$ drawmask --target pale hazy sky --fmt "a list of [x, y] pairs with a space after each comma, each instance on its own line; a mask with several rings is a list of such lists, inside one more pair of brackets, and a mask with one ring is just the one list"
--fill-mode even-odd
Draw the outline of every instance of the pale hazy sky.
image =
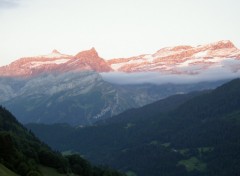
[[74, 55], [80, 51], [95, 47], [101, 57], [106, 58], [127, 57], [142, 54], [153, 53], [163, 47], [183, 44], [194, 45], [203, 44], [213, 42], [220, 40], [231, 40], [240, 49], [240, 0], [0, 0], [0, 65], [5, 65], [18, 58], [24, 56], [32, 56], [50, 53], [52, 49], [56, 49], [63, 53]]

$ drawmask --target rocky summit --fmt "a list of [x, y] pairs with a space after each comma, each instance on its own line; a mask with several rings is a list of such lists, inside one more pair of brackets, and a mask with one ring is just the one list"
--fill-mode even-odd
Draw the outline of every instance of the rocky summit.
[[80, 52], [74, 56], [70, 55], [62, 54], [58, 51], [54, 49], [51, 54], [32, 57], [24, 57], [17, 60], [8, 65], [0, 67], [0, 75], [10, 77], [29, 77], [38, 75], [43, 73], [50, 72], [87, 71], [93, 71], [101, 73], [104, 72], [124, 72], [128, 73], [135, 72], [158, 72], [172, 74], [184, 74], [191, 75], [198, 74], [206, 70], [217, 68], [222, 68], [227, 69], [232, 72], [237, 72], [240, 68], [240, 50], [234, 46], [233, 42], [226, 40], [216, 42], [204, 45], [200, 45], [195, 47], [183, 45], [181, 46], [167, 47], [159, 50], [153, 54], [144, 54], [127, 58], [118, 58], [107, 60], [100, 57], [95, 48]]

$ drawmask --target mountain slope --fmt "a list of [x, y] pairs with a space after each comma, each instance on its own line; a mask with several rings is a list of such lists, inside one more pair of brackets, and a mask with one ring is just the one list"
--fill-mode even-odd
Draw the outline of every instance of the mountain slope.
[[[160, 113], [167, 112], [174, 109], [184, 102], [194, 97], [204, 93], [205, 91], [201, 92], [196, 92], [184, 95], [175, 95], [170, 97], [150, 104], [140, 108], [131, 109], [111, 118], [100, 120], [95, 123], [95, 125], [102, 125], [107, 124], [108, 127], [111, 124], [125, 123], [130, 125], [136, 121], [143, 121], [147, 120], [146, 114], [153, 116]], [[62, 138], [71, 134], [75, 132], [75, 128], [67, 124], [59, 124], [61, 123], [49, 125], [45, 124], [41, 124], [29, 123], [31, 124], [26, 124], [27, 127], [34, 130], [35, 133], [40, 135], [41, 138], [54, 148], [56, 148], [60, 150], [64, 150], [68, 149], [64, 147], [65, 143], [62, 142]], [[128, 126], [127, 124], [126, 127]]]
[[[33, 133], [29, 131], [19, 123], [11, 113], [2, 107], [0, 107], [0, 173], [7, 175], [15, 175], [10, 170], [22, 176], [42, 176], [51, 174], [55, 173], [55, 175], [63, 175], [61, 176], [72, 174], [73, 176], [77, 175], [94, 176], [101, 176], [105, 174], [109, 174], [114, 176], [118, 176], [123, 175], [113, 170], [94, 167], [88, 162], [77, 155], [71, 155], [64, 157], [59, 153], [53, 151], [45, 144], [35, 137]], [[58, 174], [57, 171], [61, 173], [63, 174]], [[47, 173], [50, 171], [51, 169], [51, 173]]]
[[89, 125], [96, 121], [114, 116], [130, 108], [137, 108], [174, 94], [185, 93], [197, 90], [210, 89], [215, 87], [221, 85], [221, 81], [232, 79], [239, 75], [240, 64], [239, 55], [240, 51], [229, 41], [221, 41], [196, 47], [186, 46], [180, 46], [163, 48], [151, 55], [142, 55], [129, 58], [116, 59], [107, 61], [100, 57], [95, 48], [80, 52], [74, 56], [63, 54], [54, 49], [51, 54], [38, 56], [21, 58], [6, 66], [0, 67], [0, 102], [16, 115], [22, 123], [38, 122], [39, 123], [68, 123], [74, 125]]
[[[186, 175], [193, 176], [200, 175], [217, 176], [238, 175], [240, 171], [240, 154], [239, 150], [240, 144], [240, 95], [240, 79], [236, 79], [212, 91], [207, 92], [189, 98], [183, 97], [183, 101], [173, 102], [167, 105], [171, 107], [168, 111], [157, 109], [166, 105], [171, 99], [167, 99], [165, 105], [163, 101], [139, 109], [130, 111], [119, 115], [119, 120], [114, 121], [114, 117], [108, 122], [90, 127], [73, 129], [68, 131], [64, 137], [53, 136], [57, 133], [49, 133], [52, 138], [58, 138], [59, 142], [52, 145], [62, 150], [68, 150], [79, 151], [96, 163], [105, 163], [122, 170], [134, 172], [140, 176], [147, 175], [151, 176], [164, 175]], [[32, 130], [37, 129], [33, 126], [30, 126]], [[41, 138], [41, 134], [36, 130], [36, 132]], [[63, 129], [59, 125], [58, 130]], [[38, 125], [38, 130], [42, 129]], [[48, 130], [51, 130], [49, 125]]]
[[76, 56], [66, 55], [67, 54], [62, 54], [56, 50], [53, 50], [51, 54], [32, 57], [28, 57], [22, 58], [13, 62], [9, 65], [0, 67], [0, 75], [3, 77], [29, 77], [36, 76], [40, 74], [45, 73], [57, 72], [59, 73], [73, 71], [77, 72], [80, 71], [91, 71], [104, 72], [112, 70], [104, 60], [98, 56], [98, 54], [93, 47], [92, 49], [78, 53]]
[[108, 118], [130, 108], [139, 107], [176, 93], [183, 93], [191, 91], [212, 88], [222, 84], [222, 82], [217, 82], [182, 85], [167, 84], [165, 85], [153, 85], [149, 84], [139, 85], [115, 85], [104, 81], [98, 73], [90, 71], [84, 72], [73, 72], [41, 74], [32, 78], [4, 78], [0, 79], [0, 102], [12, 112], [17, 115], [19, 121], [23, 123], [68, 123], [74, 125], [88, 125], [93, 123], [98, 120]]
[[51, 151], [51, 150], [48, 146], [44, 144], [39, 140], [29, 131], [20, 124], [16, 120], [8, 111], [1, 107], [0, 110], [0, 153], [1, 163], [13, 171], [21, 175], [24, 175], [36, 173], [37, 175], [41, 174], [38, 168], [38, 164], [40, 164], [58, 169], [63, 172], [67, 172], [67, 166], [65, 162], [63, 157], [59, 154], [55, 152]]
[[17, 174], [13, 172], [4, 166], [5, 165], [0, 164], [0, 175], [3, 176], [17, 176]]
[[[113, 70], [111, 68], [103, 58], [100, 58], [95, 48], [93, 48], [87, 51], [83, 51], [79, 53], [75, 56], [75, 60], [77, 59], [81, 61], [83, 64], [87, 64], [91, 67], [90, 68], [97, 72], [108, 72]], [[70, 64], [72, 63], [68, 63], [68, 65]]]

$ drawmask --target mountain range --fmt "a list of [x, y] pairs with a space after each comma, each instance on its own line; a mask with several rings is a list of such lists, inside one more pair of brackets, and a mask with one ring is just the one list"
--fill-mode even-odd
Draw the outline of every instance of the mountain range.
[[106, 72], [156, 72], [176, 74], [188, 74], [193, 75], [215, 67], [225, 67], [234, 73], [240, 70], [240, 50], [235, 47], [233, 43], [227, 40], [224, 40], [213, 43], [194, 47], [190, 46], [179, 46], [162, 48], [153, 54], [145, 54], [128, 58], [120, 58], [105, 60], [99, 56], [95, 48], [85, 51], [80, 52], [74, 56], [70, 55], [62, 54], [57, 50], [53, 50], [51, 54], [32, 57], [24, 57], [17, 60], [6, 66], [0, 67], [0, 75], [10, 77], [27, 77], [39, 75], [39, 74], [49, 72], [85, 71], [91, 70], [99, 73]]
[[[228, 82], [233, 78], [239, 77], [240, 69], [240, 51], [230, 41], [224, 40], [218, 42], [194, 47], [190, 46], [179, 46], [163, 48], [153, 54], [145, 54], [128, 58], [117, 58], [108, 60], [102, 59], [94, 48], [80, 52], [74, 56], [60, 53], [57, 49], [47, 55], [20, 58], [6, 66], [0, 67], [0, 103], [13, 113], [13, 115], [0, 105], [0, 175], [5, 172], [15, 176], [14, 172], [18, 174], [32, 176], [49, 175], [49, 169], [58, 175], [57, 171], [69, 175], [123, 175], [113, 170], [91, 166], [84, 158], [88, 159], [97, 165], [108, 165], [131, 176], [157, 176], [161, 175], [172, 176], [180, 175], [187, 176], [216, 176], [239, 175], [240, 161], [240, 122], [240, 82], [239, 78]], [[33, 132], [41, 139], [55, 149], [69, 155], [65, 157], [54, 151], [34, 136]], [[28, 131], [18, 120], [28, 127]], [[15, 119], [14, 114], [19, 119]], [[82, 155], [82, 159], [77, 153]]]
[[25, 124], [26, 123], [67, 123], [75, 126], [78, 125], [88, 125], [93, 123], [98, 120], [108, 118], [130, 108], [136, 108], [163, 98], [173, 94], [180, 93], [180, 94], [192, 91], [213, 88], [223, 83], [225, 81], [209, 82], [204, 82], [196, 84], [181, 84], [177, 85], [173, 84], [159, 85], [146, 84], [138, 85], [118, 85], [112, 84], [103, 80], [100, 74], [90, 71], [83, 72], [68, 72], [59, 74], [57, 73], [47, 73], [32, 77], [22, 78], [17, 77], [13, 78], [7, 78], [5, 77], [0, 79], [0, 103], [9, 109], [14, 114], [17, 116], [19, 121]]
[[235, 79], [213, 90], [204, 91], [181, 95], [175, 95], [140, 108], [129, 110], [111, 118], [100, 121], [94, 125], [82, 128], [76, 127], [72, 127], [66, 124], [45, 125], [41, 124], [30, 124], [26, 126], [33, 131], [43, 140], [54, 148], [63, 151], [67, 151], [78, 152], [96, 164], [106, 164], [128, 173], [129, 175], [146, 176], [158, 176], [160, 175], [173, 176], [181, 175], [186, 176], [218, 176], [239, 175], [240, 171], [240, 151], [239, 153], [240, 142], [240, 79]]
[[174, 94], [181, 94], [193, 91], [207, 89], [213, 89], [230, 79], [239, 76], [240, 62], [240, 51], [229, 41], [220, 41], [213, 43], [196, 47], [186, 46], [180, 46], [163, 48], [153, 54], [147, 54], [126, 58], [122, 58], [106, 60], [100, 57], [95, 48], [85, 51], [80, 52], [74, 56], [61, 53], [54, 49], [51, 54], [32, 57], [24, 57], [17, 60], [8, 65], [0, 67], [0, 103], [7, 107], [12, 113], [17, 115], [18, 119], [23, 123], [37, 122], [38, 123], [68, 123], [72, 125], [89, 125], [101, 119], [109, 118], [130, 108], [136, 108], [153, 102]]

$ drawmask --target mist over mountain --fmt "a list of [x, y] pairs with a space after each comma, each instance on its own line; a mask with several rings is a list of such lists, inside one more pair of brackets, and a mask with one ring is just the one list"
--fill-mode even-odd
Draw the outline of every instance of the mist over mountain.
[[29, 78], [4, 78], [0, 79], [0, 93], [1, 97], [0, 102], [14, 113], [22, 123], [68, 123], [75, 126], [78, 125], [89, 125], [101, 119], [109, 118], [130, 108], [136, 108], [166, 97], [173, 94], [180, 93], [180, 94], [196, 90], [210, 89], [222, 84], [226, 80], [213, 82], [204, 82], [193, 84], [175, 84], [153, 85], [154, 84], [120, 85], [112, 84], [104, 81], [99, 73], [89, 71], [83, 72], [50, 73], [43, 74]]
[[112, 83], [125, 85], [123, 84], [138, 84], [147, 83], [156, 84], [158, 85], [171, 83], [172, 84], [192, 84], [202, 82], [209, 82], [219, 80], [227, 80], [233, 79], [239, 77], [240, 73], [240, 71], [232, 72], [233, 71], [227, 69], [228, 64], [229, 65], [234, 66], [240, 65], [240, 61], [233, 61], [229, 60], [231, 61], [226, 61], [226, 65], [221, 68], [214, 68], [205, 71], [196, 75], [190, 75], [186, 74], [186, 75], [171, 74], [165, 73], [160, 74], [157, 72], [145, 72], [131, 73], [119, 72], [101, 73], [102, 78], [106, 81]]
[[77, 53], [76, 55], [68, 55], [64, 54], [54, 49], [50, 54], [30, 57], [24, 57], [17, 60], [8, 65], [0, 67], [0, 103], [4, 105], [12, 111], [19, 119], [23, 123], [35, 122], [40, 123], [68, 123], [72, 125], [88, 125], [102, 119], [109, 118], [130, 108], [140, 107], [174, 94], [180, 94], [198, 90], [209, 89], [215, 88], [228, 80], [238, 77], [240, 70], [240, 51], [230, 41], [225, 40], [205, 45], [200, 45], [195, 47], [189, 46], [179, 46], [163, 48], [153, 54], [145, 54], [128, 58], [120, 58], [108, 60], [104, 60], [98, 53], [95, 48]]
[[[234, 46], [233, 42], [226, 40], [216, 42], [204, 45], [199, 45], [195, 47], [182, 45], [182, 46], [167, 47], [159, 50], [153, 54], [144, 54], [137, 56], [133, 56], [129, 58], [118, 58], [107, 60], [101, 58], [95, 48], [77, 53], [76, 55], [69, 55], [63, 54], [56, 50], [53, 50], [50, 54], [31, 57], [24, 57], [17, 60], [8, 65], [0, 67], [0, 75], [6, 77], [32, 77], [44, 73], [58, 72], [59, 73], [68, 72], [96, 71], [94, 72], [102, 73], [103, 77], [110, 81], [118, 82], [111, 77], [112, 73], [117, 79], [126, 76], [119, 73], [138, 73], [136, 74], [130, 74], [132, 79], [137, 78], [139, 83], [157, 83], [161, 76], [166, 77], [173, 76], [172, 80], [176, 76], [193, 76], [187, 78], [203, 81], [207, 81], [210, 79], [204, 79], [207, 75], [211, 76], [212, 73], [220, 74], [217, 78], [213, 76], [211, 79], [222, 79], [231, 78], [237, 74], [239, 74], [240, 64], [240, 50]], [[158, 78], [147, 81], [145, 73], [160, 73], [155, 75], [150, 75]], [[121, 79], [119, 83], [123, 83], [123, 79]], [[220, 73], [224, 71], [224, 75]], [[128, 80], [125, 84], [129, 84]], [[224, 78], [225, 72], [227, 74]]]

